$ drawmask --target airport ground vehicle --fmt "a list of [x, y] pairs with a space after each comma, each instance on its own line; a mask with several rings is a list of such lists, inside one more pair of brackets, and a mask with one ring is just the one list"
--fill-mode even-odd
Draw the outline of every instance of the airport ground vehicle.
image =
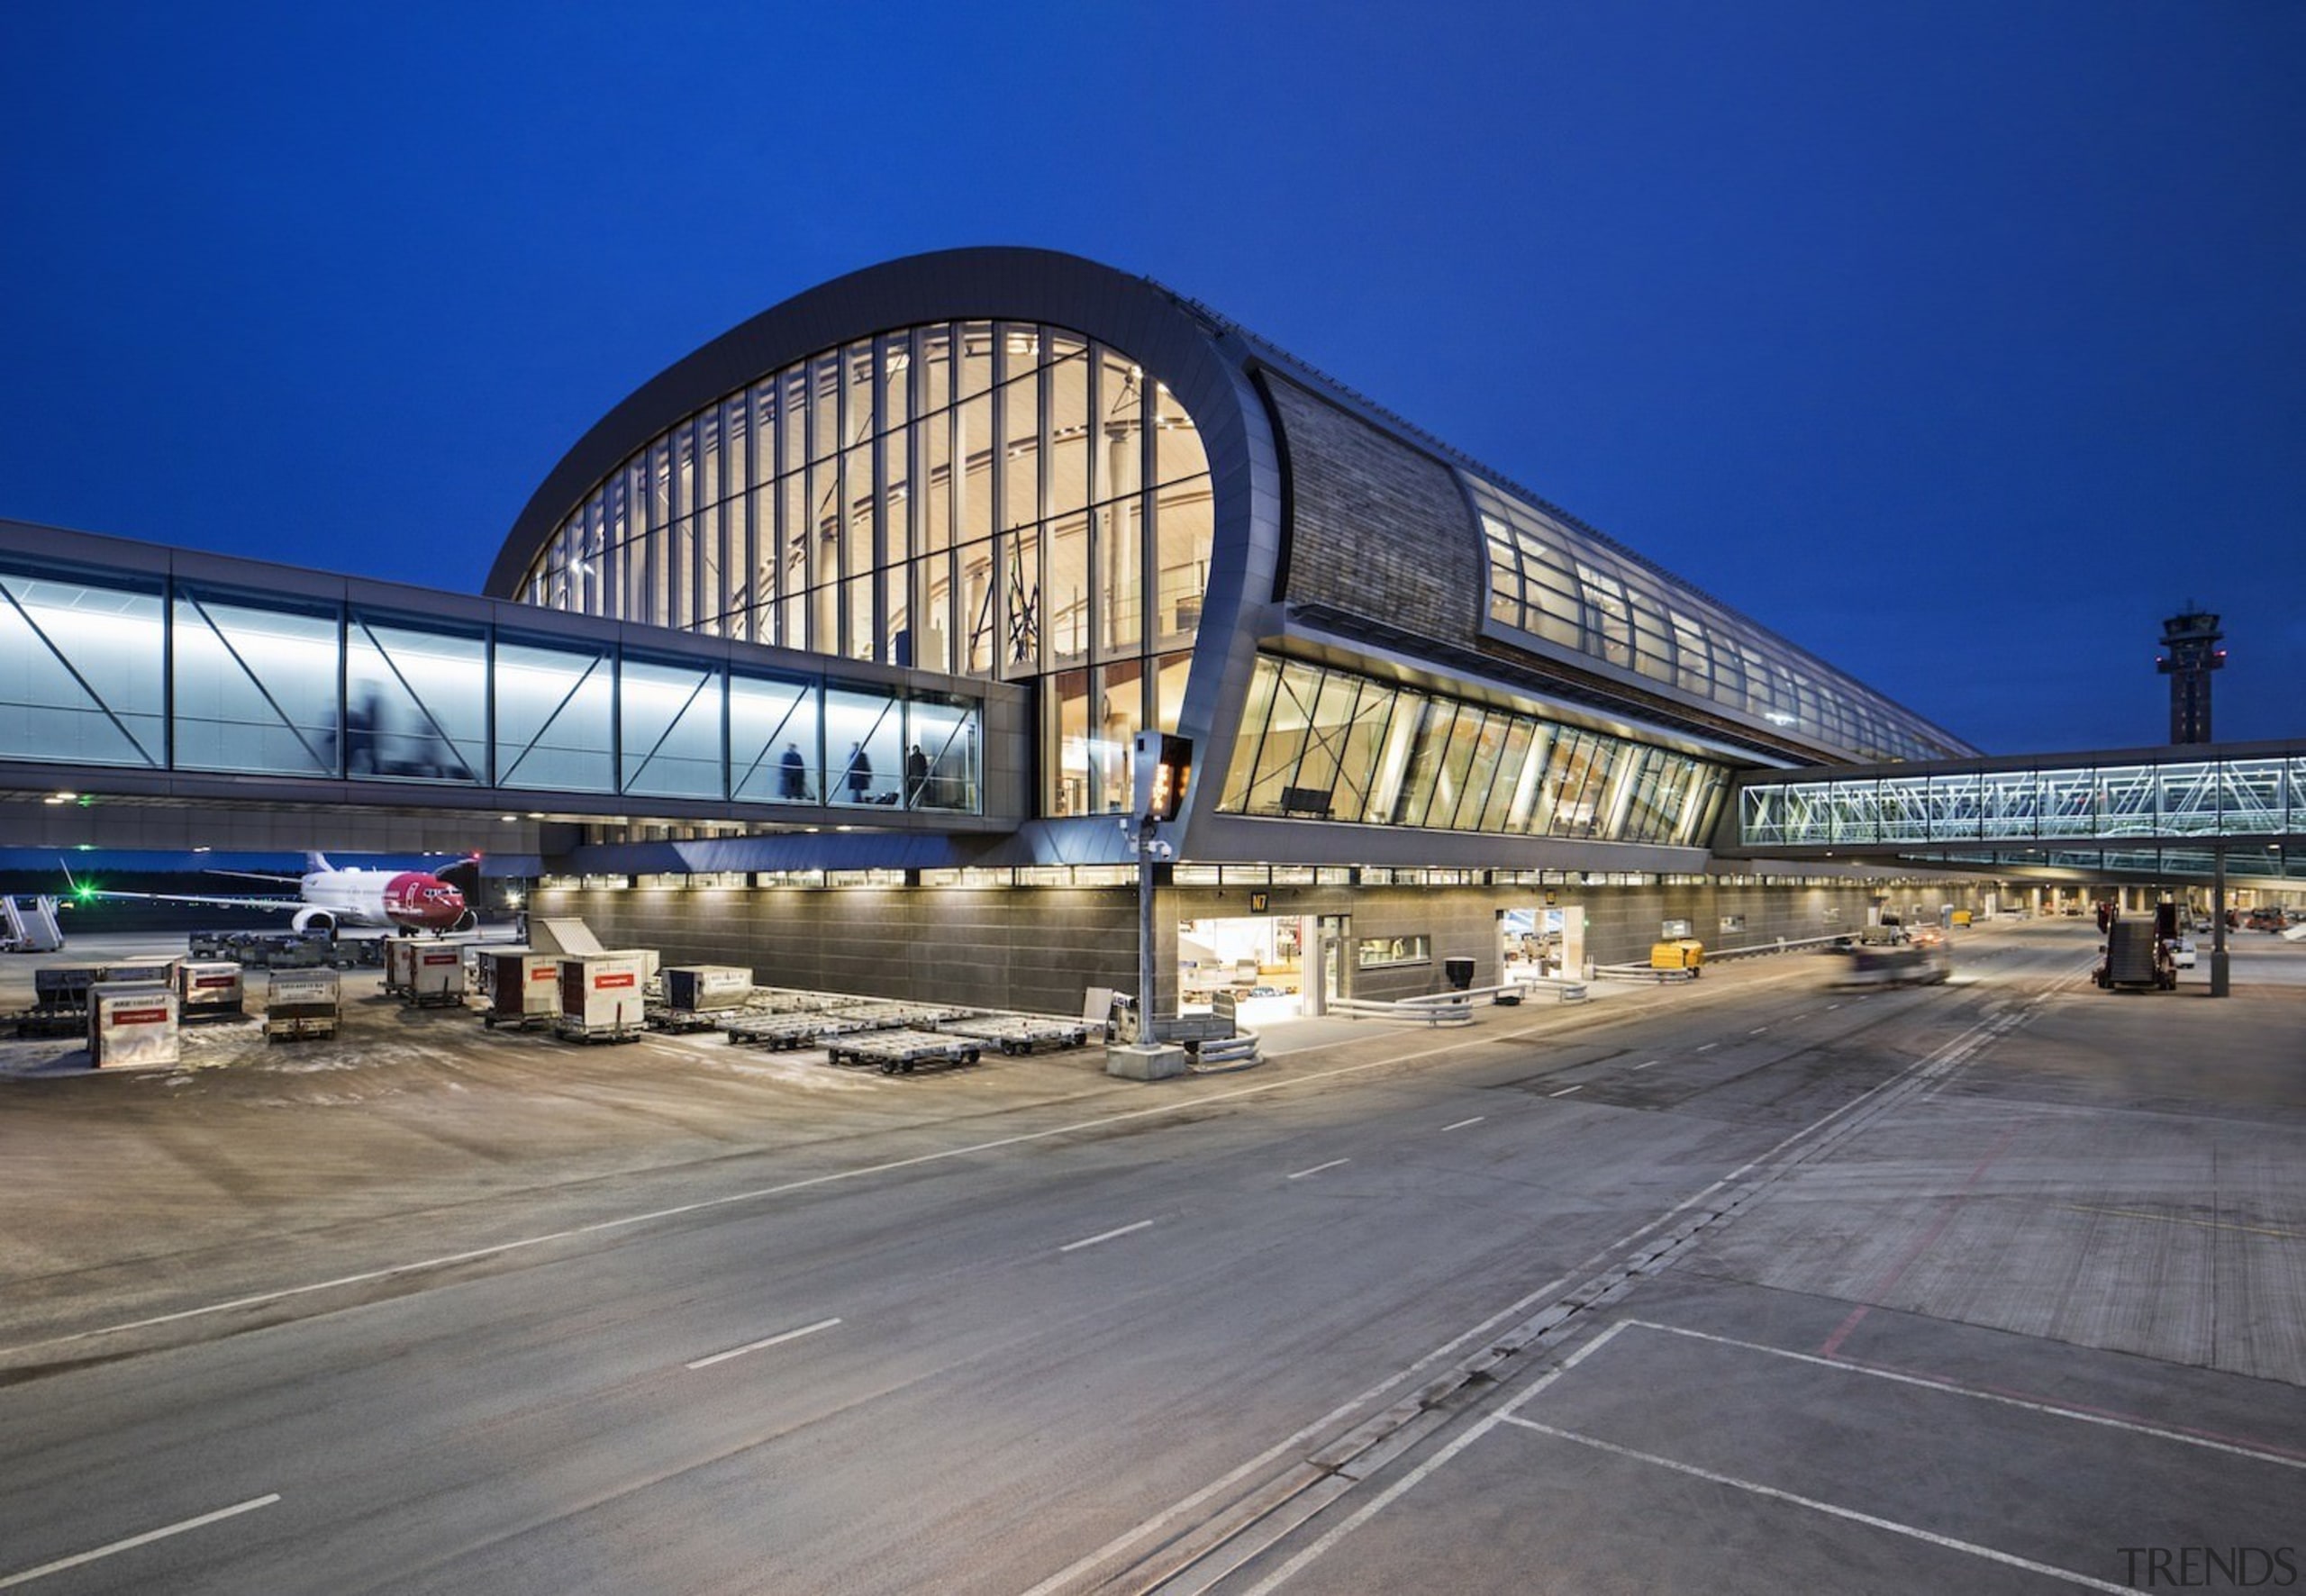
[[2103, 991], [2121, 988], [2148, 990], [2174, 988], [2177, 980], [2168, 941], [2157, 934], [2158, 927], [2146, 920], [2115, 919], [2106, 928], [2107, 939], [2093, 980]]

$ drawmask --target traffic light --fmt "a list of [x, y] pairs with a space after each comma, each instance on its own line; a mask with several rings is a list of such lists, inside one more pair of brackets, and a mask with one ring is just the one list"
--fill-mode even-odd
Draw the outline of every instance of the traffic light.
[[1176, 820], [1190, 776], [1193, 753], [1192, 740], [1178, 735], [1163, 733], [1154, 739], [1154, 759], [1146, 812], [1152, 818], [1164, 822]]

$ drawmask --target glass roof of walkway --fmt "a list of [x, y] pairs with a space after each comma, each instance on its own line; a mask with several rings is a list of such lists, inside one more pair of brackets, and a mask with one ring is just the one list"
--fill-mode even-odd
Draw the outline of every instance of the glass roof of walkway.
[[820, 824], [976, 829], [1006, 825], [986, 792], [986, 684], [383, 584], [0, 522], [0, 767], [6, 785], [186, 797], [508, 808], [589, 815], [726, 818], [761, 826]]
[[2209, 876], [2221, 850], [2230, 875], [2306, 879], [2306, 748], [2288, 743], [2139, 750], [2029, 760], [2002, 758], [1836, 772], [1754, 772], [1738, 778], [1731, 811], [1735, 830], [1716, 850], [1724, 854], [1788, 857], [1866, 856], [2010, 866], [2056, 866], [2173, 876]]

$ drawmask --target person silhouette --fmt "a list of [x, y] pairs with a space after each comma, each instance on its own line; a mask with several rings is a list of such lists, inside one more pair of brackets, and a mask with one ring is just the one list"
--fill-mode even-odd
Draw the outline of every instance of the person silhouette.
[[790, 740], [780, 759], [780, 778], [779, 795], [785, 800], [804, 801], [808, 796], [806, 762], [795, 742]]
[[873, 768], [869, 757], [863, 748], [861, 743], [853, 744], [848, 766], [846, 779], [852, 803], [861, 804], [868, 803], [873, 776]]

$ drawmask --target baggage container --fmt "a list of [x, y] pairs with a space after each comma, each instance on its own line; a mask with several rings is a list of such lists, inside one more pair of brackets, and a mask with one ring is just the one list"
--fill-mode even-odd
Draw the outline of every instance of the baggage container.
[[241, 1018], [244, 1011], [244, 978], [241, 966], [235, 962], [198, 962], [187, 960], [176, 965], [173, 983], [178, 1000], [180, 1021], [188, 1024], [204, 1020]]
[[667, 966], [661, 971], [665, 1005], [669, 1010], [684, 1013], [698, 1013], [744, 1007], [752, 992], [752, 973], [749, 968], [715, 966]]
[[265, 1028], [268, 1041], [334, 1037], [339, 1028], [340, 1009], [340, 976], [333, 969], [307, 969], [271, 973]]
[[645, 964], [640, 954], [632, 952], [561, 957], [558, 973], [559, 1008], [555, 1032], [566, 1039], [622, 1041], [637, 1039], [645, 1028], [644, 994]]
[[559, 1014], [559, 972], [563, 956], [522, 949], [484, 949], [477, 957], [485, 999], [481, 1018], [488, 1029], [507, 1023], [524, 1029], [533, 1026], [549, 1029]]
[[384, 939], [384, 975], [382, 988], [386, 995], [405, 996], [413, 990], [419, 942], [413, 938], [390, 937]]
[[179, 1062], [178, 1012], [177, 993], [164, 983], [106, 981], [88, 989], [87, 1031], [91, 1063], [95, 1067], [170, 1065]]
[[409, 961], [409, 981], [402, 995], [411, 1006], [453, 1006], [462, 1003], [466, 990], [465, 969], [462, 948], [454, 945], [420, 943]]

